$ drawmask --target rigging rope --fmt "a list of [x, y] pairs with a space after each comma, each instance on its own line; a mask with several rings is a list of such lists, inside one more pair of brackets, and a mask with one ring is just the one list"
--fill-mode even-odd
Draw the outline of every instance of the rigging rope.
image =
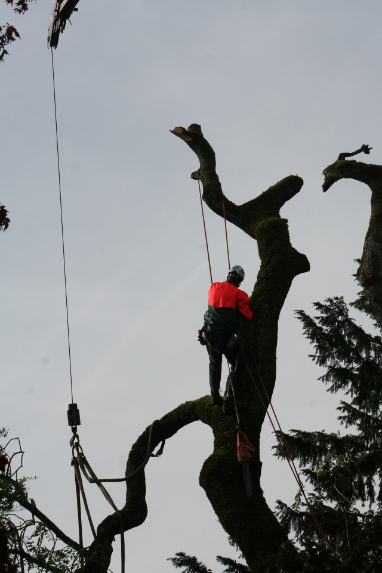
[[[255, 362], [256, 368], [269, 404], [276, 419], [279, 430], [278, 432], [268, 411], [268, 409], [263, 399], [250, 369], [245, 359], [246, 366], [253, 383], [274, 431], [284, 456], [287, 461], [290, 468], [299, 488], [302, 493], [310, 513], [321, 535], [338, 560], [342, 562], [342, 560], [338, 555], [332, 546], [310, 504], [307, 497], [300, 477], [289, 449], [277, 416], [267, 391], [258, 366], [250, 340], [248, 338], [252, 355]], [[281, 443], [280, 434], [282, 438], [282, 442]]]
[[[253, 349], [250, 339], [248, 339], [253, 359], [267, 399], [277, 422], [279, 428], [279, 432], [277, 431], [258, 387], [246, 360], [243, 353], [243, 357], [248, 371], [266, 413], [270, 421], [279, 443], [284, 456], [287, 461], [290, 468], [299, 488], [302, 493], [313, 520], [320, 534], [337, 559], [342, 562], [342, 560], [336, 552], [325, 533], [307, 498], [303, 485], [286, 442], [285, 437], [272, 403], [265, 386], [260, 371]], [[204, 225], [209, 265], [212, 284], [212, 276], [207, 237], [202, 200], [199, 177], [199, 169], [197, 172], [200, 198]], [[228, 268], [231, 268], [230, 262], [225, 207], [223, 194], [222, 200], [228, 260]], [[231, 377], [231, 382], [234, 399], [235, 411], [240, 432], [240, 422], [234, 389]], [[285, 447], [284, 448], [279, 435], [280, 433]]]
[[51, 48], [52, 66], [53, 90], [54, 101], [55, 123], [56, 141], [57, 161], [60, 205], [61, 223], [62, 248], [63, 256], [64, 283], [65, 287], [66, 318], [67, 326], [68, 353], [69, 357], [70, 386], [71, 394], [71, 402], [74, 403], [73, 392], [72, 363], [71, 358], [70, 333], [67, 288], [66, 261], [65, 256], [64, 228], [63, 223], [63, 214], [62, 199], [61, 182], [60, 163], [59, 146], [58, 135], [57, 112], [56, 95], [55, 80], [54, 65], [53, 48]]
[[[79, 542], [82, 549], [83, 547], [83, 531], [82, 524], [81, 505], [80, 490], [79, 486], [77, 482], [76, 473], [75, 476], [76, 497], [77, 505], [77, 514], [79, 533]], [[83, 566], [83, 560], [81, 556], [81, 563]]]
[[105, 498], [117, 514], [120, 522], [121, 548], [121, 572], [125, 573], [125, 551], [124, 530], [122, 513], [118, 509], [109, 493], [102, 484], [104, 482], [120, 482], [128, 480], [144, 469], [151, 457], [159, 457], [163, 452], [165, 441], [163, 439], [161, 445], [156, 453], [152, 453], [152, 433], [157, 420], [155, 420], [150, 427], [147, 450], [143, 463], [129, 475], [123, 478], [109, 479], [99, 479], [90, 465], [85, 455], [77, 433], [74, 433], [70, 441], [72, 449], [72, 464], [74, 467], [76, 484], [78, 516], [80, 536], [80, 543], [83, 547], [82, 538], [82, 528], [80, 498], [81, 494], [89, 522], [94, 538], [96, 538], [96, 532], [93, 524], [82, 481], [81, 471], [89, 483], [96, 483]]
[[[78, 434], [74, 434], [70, 441], [72, 448], [72, 464], [75, 470], [76, 482], [78, 485], [81, 492], [88, 518], [94, 538], [96, 540], [96, 534], [91, 517], [89, 509], [87, 504], [86, 497], [82, 482], [81, 471], [89, 482], [96, 483], [105, 498], [117, 514], [120, 522], [121, 548], [121, 573], [125, 573], [125, 551], [124, 530], [122, 514], [118, 509], [110, 495], [104, 486], [100, 482], [90, 465], [87, 461], [80, 444]], [[76, 450], [77, 455], [76, 456], [74, 450]]]
[[79, 439], [77, 434], [78, 443], [77, 447], [79, 452], [79, 457], [78, 459], [79, 465], [89, 483], [96, 483], [97, 485], [102, 483], [109, 482], [115, 483], [116, 482], [124, 482], [128, 480], [133, 477], [146, 466], [151, 457], [158, 457], [162, 455], [164, 449], [165, 441], [167, 440], [162, 440], [161, 446], [156, 453], [151, 453], [152, 445], [152, 432], [157, 420], [155, 420], [152, 424], [150, 428], [147, 452], [144, 459], [143, 463], [135, 470], [129, 475], [122, 478], [113, 478], [99, 479], [95, 474], [91, 477], [86, 471], [87, 466], [89, 465], [83, 451], [82, 446], [79, 445]]
[[[69, 365], [70, 379], [71, 402], [74, 403], [73, 390], [72, 363], [71, 357], [70, 334], [68, 303], [66, 266], [63, 215], [60, 162], [58, 133], [57, 110], [54, 63], [53, 48], [51, 48], [53, 89], [55, 120], [56, 147], [60, 205], [61, 225], [62, 246], [64, 277], [66, 313]], [[80, 493], [81, 494], [93, 537], [96, 538], [96, 531], [91, 516], [82, 480], [80, 467], [87, 478], [88, 477], [84, 469], [81, 457], [79, 451], [79, 438], [77, 433], [74, 431], [71, 441], [73, 455], [72, 464], [74, 468], [76, 488], [77, 506], [80, 544], [83, 548], [83, 540]], [[101, 484], [90, 466], [87, 462], [85, 456], [83, 456], [87, 468], [105, 497], [119, 516], [120, 522], [121, 546], [121, 572], [125, 573], [125, 550], [123, 521], [122, 516], [105, 488]], [[78, 457], [74, 456], [74, 449], [77, 449]]]

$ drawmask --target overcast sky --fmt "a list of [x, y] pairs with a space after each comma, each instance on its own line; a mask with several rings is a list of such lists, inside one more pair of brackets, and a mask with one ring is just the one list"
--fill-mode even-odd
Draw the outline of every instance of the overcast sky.
[[[196, 341], [206, 308], [209, 277], [197, 185], [189, 176], [198, 166], [195, 154], [168, 130], [198, 122], [217, 155], [217, 169], [225, 194], [238, 205], [254, 197], [289, 174], [298, 174], [305, 180], [301, 192], [280, 211], [289, 221], [292, 244], [309, 258], [312, 272], [296, 277], [280, 318], [277, 375], [274, 404], [283, 428], [337, 431], [336, 410], [338, 397], [327, 394], [308, 355], [311, 350], [293, 313], [294, 309], [312, 310], [311, 302], [340, 294], [353, 301], [358, 290], [351, 275], [357, 270], [353, 259], [360, 257], [370, 212], [370, 189], [347, 179], [322, 194], [322, 170], [342, 152], [357, 150], [363, 143], [373, 146], [372, 155], [359, 157], [364, 162], [382, 163], [381, 106], [381, 1], [317, 0], [235, 0], [81, 0], [54, 53], [56, 80], [74, 393], [81, 412], [80, 438], [86, 455], [99, 477], [122, 477], [130, 447], [147, 426], [178, 405], [208, 393], [208, 355]], [[1, 378], [0, 426], [9, 427], [11, 436], [20, 436], [25, 453], [25, 475], [39, 476], [29, 487], [37, 506], [71, 536], [77, 538], [75, 494], [66, 412], [70, 394], [51, 64], [51, 55], [45, 44], [53, 1], [38, 0], [23, 17], [0, 3], [0, 24], [12, 22], [22, 34], [0, 66], [1, 98], [1, 202], [8, 208], [12, 225], [0, 236]], [[126, 534], [127, 570], [136, 573], [169, 573], [175, 569], [165, 560], [179, 550], [197, 556], [217, 573], [216, 554], [236, 557], [197, 479], [204, 460], [212, 451], [212, 430], [199, 422], [184, 429], [167, 443], [163, 457], [150, 461], [147, 470], [148, 519], [141, 527]], [[290, 504], [297, 489], [287, 464], [272, 457], [273, 437], [267, 420], [262, 434], [263, 488], [271, 508], [279, 497]], [[242, 288], [251, 294], [259, 267], [256, 243], [233, 226], [228, 224], [232, 264], [241, 264], [247, 273]], [[214, 280], [224, 280], [227, 270], [223, 221], [205, 208]], [[96, 524], [111, 511], [95, 486], [86, 488]], [[118, 506], [124, 505], [124, 485], [109, 487]], [[119, 572], [119, 539], [111, 567]], [[86, 527], [85, 542], [91, 543], [91, 531]]]

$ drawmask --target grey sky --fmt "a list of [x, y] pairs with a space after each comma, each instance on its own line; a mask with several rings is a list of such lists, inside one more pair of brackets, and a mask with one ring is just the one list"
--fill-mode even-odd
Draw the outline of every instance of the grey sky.
[[[308, 256], [312, 271], [295, 280], [281, 316], [275, 406], [283, 428], [336, 430], [336, 401], [316, 380], [320, 373], [306, 356], [311, 351], [293, 314], [293, 309], [311, 310], [311, 302], [343, 293], [349, 303], [358, 291], [352, 279], [368, 223], [370, 191], [364, 186], [344, 179], [323, 195], [321, 171], [343, 151], [353, 151], [365, 142], [374, 148], [365, 162], [382, 163], [381, 108], [381, 2], [327, 1], [130, 0], [82, 0], [60, 40], [55, 59], [74, 388], [82, 419], [81, 442], [93, 468], [102, 477], [122, 476], [130, 447], [148, 424], [183, 402], [208, 393], [208, 356], [195, 340], [206, 306], [209, 279], [197, 186], [189, 174], [198, 167], [196, 156], [168, 130], [198, 122], [217, 153], [217, 169], [226, 195], [237, 204], [248, 200], [289, 174], [300, 174], [305, 183], [300, 194], [284, 207], [281, 214], [288, 218], [293, 246]], [[25, 474], [40, 476], [29, 488], [38, 506], [74, 538], [77, 534], [74, 490], [66, 412], [70, 400], [50, 53], [45, 46], [52, 1], [38, 0], [25, 16], [17, 16], [1, 2], [0, 19], [15, 24], [23, 38], [9, 47], [10, 54], [0, 68], [1, 94], [1, 203], [7, 206], [12, 223], [0, 239], [1, 281], [1, 423], [21, 438], [25, 452]], [[151, 461], [147, 469], [149, 515], [144, 525], [126, 535], [127, 571], [162, 573], [174, 571], [166, 559], [179, 551], [195, 554], [217, 572], [215, 554], [235, 556], [198, 482], [199, 470], [212, 449], [211, 429], [195, 423], [170, 440], [161, 459]], [[263, 488], [271, 508], [278, 497], [290, 502], [297, 489], [286, 464], [271, 457], [274, 440], [266, 420], [262, 438]], [[245, 290], [251, 294], [259, 266], [256, 243], [229, 224], [231, 261], [246, 268]], [[223, 222], [205, 208], [214, 279], [223, 280], [227, 271]], [[110, 512], [99, 493], [87, 488], [96, 523]], [[124, 486], [110, 487], [117, 503], [123, 505]], [[112, 569], [119, 571], [117, 539]]]

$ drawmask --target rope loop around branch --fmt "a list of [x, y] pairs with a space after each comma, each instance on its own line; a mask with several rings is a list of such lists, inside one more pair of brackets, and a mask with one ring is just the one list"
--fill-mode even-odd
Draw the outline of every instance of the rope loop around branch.
[[[123, 478], [111, 479], [99, 479], [87, 460], [80, 442], [79, 434], [74, 431], [70, 441], [70, 445], [72, 449], [72, 463], [75, 473], [77, 496], [81, 495], [84, 504], [88, 519], [94, 537], [96, 540], [96, 533], [88, 505], [87, 500], [82, 481], [81, 471], [89, 483], [96, 483], [105, 498], [117, 514], [120, 522], [121, 548], [121, 567], [122, 573], [125, 573], [125, 554], [124, 531], [123, 517], [121, 511], [118, 509], [109, 493], [102, 484], [104, 482], [121, 482], [126, 481], [144, 469], [151, 457], [158, 457], [163, 454], [165, 440], [162, 440], [161, 444], [156, 453], [152, 453], [152, 433], [157, 420], [151, 424], [149, 434], [147, 451], [143, 463], [133, 472], [129, 475]], [[80, 514], [80, 508], [78, 518], [79, 518], [80, 536], [82, 542], [82, 526]]]
[[146, 466], [151, 457], [160, 457], [163, 453], [166, 440], [162, 440], [161, 444], [156, 453], [152, 452], [152, 432], [155, 424], [159, 421], [155, 420], [150, 427], [149, 437], [147, 451], [143, 463], [135, 470], [130, 474], [122, 478], [112, 478], [98, 479], [86, 458], [77, 433], [74, 433], [70, 440], [70, 445], [72, 448], [72, 455], [77, 461], [81, 470], [89, 483], [95, 483], [98, 485], [107, 482], [124, 482], [134, 476]]

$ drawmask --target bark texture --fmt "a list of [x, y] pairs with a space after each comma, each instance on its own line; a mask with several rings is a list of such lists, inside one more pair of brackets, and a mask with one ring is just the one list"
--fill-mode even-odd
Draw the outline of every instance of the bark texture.
[[357, 276], [364, 289], [365, 294], [370, 303], [378, 321], [382, 326], [382, 166], [362, 163], [354, 160], [348, 161], [344, 158], [362, 152], [369, 154], [370, 150], [369, 146], [362, 146], [359, 150], [351, 154], [344, 153], [340, 154], [336, 162], [324, 169], [325, 180], [323, 186], [323, 192], [327, 191], [334, 183], [344, 178], [351, 178], [366, 184], [371, 189], [371, 215], [368, 229], [365, 239], [360, 267], [357, 272]]
[[[200, 162], [199, 175], [203, 185], [203, 200], [217, 214], [223, 217], [223, 196], [227, 219], [257, 241], [261, 265], [251, 297], [251, 307], [254, 313], [253, 319], [242, 326], [238, 336], [246, 362], [260, 386], [251, 350], [252, 345], [269, 397], [273, 393], [276, 377], [276, 355], [279, 315], [293, 280], [299, 274], [310, 270], [308, 259], [291, 246], [287, 221], [279, 216], [281, 207], [299, 192], [303, 184], [301, 177], [291, 175], [277, 183], [254, 199], [238, 206], [224, 196], [216, 171], [215, 153], [203, 135], [199, 125], [193, 124], [187, 129], [178, 126], [172, 132], [182, 139], [197, 156]], [[256, 447], [256, 457], [251, 467], [253, 498], [246, 498], [242, 470], [236, 458], [236, 437], [237, 429], [235, 416], [224, 416], [222, 407], [212, 407], [209, 396], [181, 405], [158, 421], [153, 428], [151, 441], [152, 451], [164, 439], [168, 439], [184, 426], [198, 420], [210, 426], [214, 436], [213, 454], [204, 462], [200, 475], [200, 482], [223, 528], [239, 546], [251, 570], [255, 573], [263, 572], [265, 563], [269, 556], [278, 554], [282, 543], [288, 538], [265, 501], [261, 487], [260, 432], [266, 414], [249, 375], [244, 380], [242, 399], [248, 409], [241, 416], [242, 429]], [[86, 573], [105, 573], [110, 560], [113, 539], [120, 531], [120, 523], [117, 513], [107, 517], [98, 527], [96, 541], [91, 545], [85, 569]], [[127, 481], [126, 503], [122, 511], [125, 531], [142, 524], [147, 516], [145, 475], [143, 469]], [[141, 466], [146, 456], [150, 429], [148, 427], [131, 449], [126, 468], [127, 476]], [[191, 176], [196, 179], [196, 172]]]

